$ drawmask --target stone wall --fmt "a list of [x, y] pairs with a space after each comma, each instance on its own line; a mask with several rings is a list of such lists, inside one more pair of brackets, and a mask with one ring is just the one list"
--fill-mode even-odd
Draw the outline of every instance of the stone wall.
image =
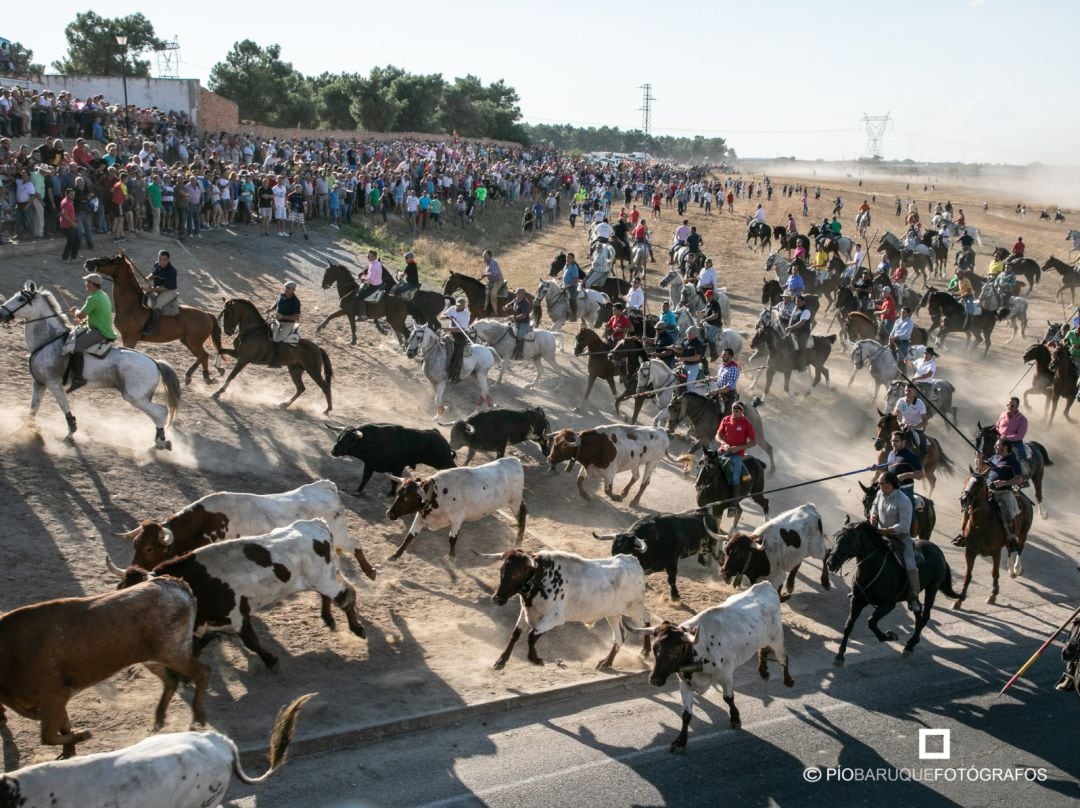
[[[200, 91], [199, 80], [193, 79], [134, 78], [129, 77], [126, 82], [128, 103], [143, 107], [156, 107], [161, 110], [187, 113], [193, 122], [199, 123], [198, 118]], [[55, 92], [69, 91], [74, 97], [84, 99], [101, 93], [109, 104], [122, 104], [124, 97], [124, 82], [121, 76], [69, 76], [48, 74], [43, 76], [40, 85]]]

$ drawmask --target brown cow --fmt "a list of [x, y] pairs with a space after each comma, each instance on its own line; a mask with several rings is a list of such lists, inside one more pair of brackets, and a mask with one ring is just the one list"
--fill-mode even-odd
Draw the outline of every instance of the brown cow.
[[161, 578], [121, 591], [98, 596], [60, 599], [24, 606], [0, 616], [0, 723], [5, 723], [4, 705], [24, 717], [40, 721], [43, 744], [63, 746], [63, 758], [75, 755], [75, 745], [92, 737], [89, 731], [73, 732], [65, 706], [72, 696], [134, 664], [142, 663], [163, 682], [163, 691], [155, 712], [155, 731], [163, 726], [166, 710], [182, 676], [193, 681], [196, 689], [192, 705], [195, 724], [206, 724], [202, 705], [210, 670], [195, 658], [192, 645], [197, 604], [187, 583], [174, 578]]
[[[637, 506], [657, 464], [668, 453], [669, 437], [663, 429], [612, 424], [576, 432], [571, 429], [564, 429], [555, 434], [548, 458], [553, 470], [559, 462], [568, 461], [567, 472], [576, 460], [583, 467], [577, 476], [578, 491], [585, 500], [591, 499], [582, 488], [587, 475], [603, 478], [605, 492], [612, 500], [621, 501], [641, 475], [641, 486], [630, 504]], [[617, 496], [613, 491], [614, 475], [629, 470], [632, 476], [625, 489]], [[643, 475], [639, 469], [644, 466]]]

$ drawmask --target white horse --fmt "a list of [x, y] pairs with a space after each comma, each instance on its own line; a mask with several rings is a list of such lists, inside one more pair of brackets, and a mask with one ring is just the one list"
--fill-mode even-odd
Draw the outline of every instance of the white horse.
[[[542, 315], [541, 302], [547, 302], [548, 314], [552, 321], [552, 331], [560, 331], [569, 318], [569, 303], [566, 291], [553, 279], [541, 279], [535, 294], [533, 318], [533, 326], [538, 326]], [[587, 289], [577, 298], [577, 314], [580, 322], [590, 324], [595, 322], [600, 307], [611, 303], [608, 295], [593, 289]]]
[[614, 268], [615, 248], [610, 244], [597, 243], [593, 249], [590, 266], [585, 279], [585, 288], [602, 286]]
[[[501, 383], [515, 346], [514, 328], [506, 321], [499, 319], [482, 319], [474, 322], [473, 327], [480, 340], [492, 348], [501, 359], [500, 370], [496, 383]], [[561, 376], [561, 370], [556, 360], [558, 349], [558, 335], [551, 331], [533, 329], [529, 338], [524, 339], [523, 360], [533, 362], [536, 368], [536, 378], [526, 389], [534, 389], [542, 376], [543, 362], [547, 362], [557, 374]]]
[[[0, 322], [9, 322], [15, 319], [24, 320], [25, 335], [29, 352], [29, 369], [33, 382], [30, 417], [36, 416], [46, 389], [51, 393], [64, 413], [68, 426], [67, 442], [71, 442], [77, 429], [76, 419], [70, 408], [63, 384], [63, 376], [69, 359], [63, 352], [64, 343], [73, 327], [51, 292], [38, 289], [32, 281], [27, 281], [23, 289], [0, 306]], [[171, 442], [165, 437], [165, 427], [172, 423], [180, 400], [180, 383], [176, 373], [168, 363], [155, 360], [141, 352], [124, 348], [112, 348], [102, 359], [85, 353], [84, 375], [88, 387], [119, 389], [124, 400], [147, 415], [156, 427], [154, 448], [171, 450]], [[166, 391], [166, 404], [154, 404], [152, 398], [160, 381]]]
[[[1012, 328], [1012, 335], [1007, 339], [1006, 343], [1013, 341], [1017, 336], [1026, 337], [1028, 300], [1020, 295], [1012, 295], [1007, 306], [1008, 312], [1006, 317]], [[994, 311], [1001, 307], [1001, 297], [992, 283], [985, 283], [979, 295], [978, 304], [985, 311]]]
[[1073, 246], [1069, 251], [1069, 256], [1070, 260], [1073, 252], [1080, 252], [1080, 230], [1070, 229], [1066, 236], [1066, 241], [1071, 241]]
[[[659, 390], [655, 397], [659, 409], [652, 422], [652, 427], [659, 427], [662, 420], [667, 419], [669, 414], [668, 409], [674, 396], [680, 391], [671, 387], [678, 382], [678, 378], [674, 371], [661, 359], [651, 359], [640, 366], [637, 373], [636, 390], [638, 394]], [[699, 379], [699, 383], [703, 388], [707, 387], [707, 379]]]
[[[443, 400], [448, 380], [448, 356], [446, 348], [435, 331], [424, 325], [419, 325], [414, 328], [406, 345], [406, 354], [410, 359], [420, 355], [424, 374], [435, 389], [436, 418], [445, 411]], [[496, 362], [497, 356], [491, 348], [474, 344], [465, 348], [460, 376], [461, 380], [472, 376], [480, 390], [480, 397], [476, 403], [479, 407], [493, 407], [493, 401], [489, 391], [487, 375]]]
[[889, 348], [871, 339], [863, 339], [856, 343], [851, 354], [853, 369], [848, 385], [850, 387], [858, 370], [866, 364], [875, 383], [873, 399], [876, 400], [879, 388], [883, 386], [887, 390], [897, 375], [897, 362]]
[[[668, 290], [670, 306], [674, 309], [683, 304], [684, 289], [693, 297], [688, 298], [696, 312], [702, 310], [706, 304], [704, 297], [693, 287], [687, 287], [678, 269], [672, 269], [660, 280], [660, 287]], [[713, 288], [714, 298], [720, 305], [723, 322], [730, 322], [730, 301], [725, 288]]]
[[649, 246], [643, 242], [635, 241], [631, 243], [630, 251], [631, 259], [631, 268], [633, 273], [643, 278], [646, 271], [646, 266], [649, 255]]

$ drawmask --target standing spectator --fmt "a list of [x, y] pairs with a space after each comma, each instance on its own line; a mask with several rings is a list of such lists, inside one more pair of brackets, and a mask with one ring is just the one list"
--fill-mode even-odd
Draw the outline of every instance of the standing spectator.
[[203, 198], [203, 190], [201, 184], [196, 176], [192, 175], [187, 185], [188, 196], [187, 215], [187, 221], [188, 233], [194, 237], [201, 237], [201, 206]]
[[274, 201], [274, 218], [276, 222], [277, 230], [277, 234], [282, 237], [287, 237], [290, 235], [286, 232], [287, 210], [287, 197], [288, 191], [283, 177], [279, 175], [276, 179], [276, 183], [272, 186], [272, 190]]
[[266, 175], [263, 179], [257, 191], [257, 199], [260, 231], [260, 235], [268, 236], [270, 233], [270, 223], [273, 215], [274, 197], [274, 191], [270, 186], [270, 177]]
[[78, 225], [74, 206], [75, 188], [68, 188], [65, 192], [60, 205], [59, 227], [60, 231], [65, 237], [66, 241], [62, 257], [63, 262], [78, 260], [79, 240]]
[[187, 234], [188, 214], [188, 207], [189, 187], [183, 176], [179, 175], [175, 180], [174, 197], [177, 230], [179, 239], [183, 240]]
[[149, 184], [147, 185], [146, 192], [149, 202], [151, 218], [151, 232], [157, 236], [160, 232], [161, 219], [163, 207], [162, 183], [158, 174], [154, 173]]
[[441, 219], [443, 211], [443, 204], [439, 197], [437, 195], [431, 199], [430, 208], [431, 217], [438, 229], [442, 229], [442, 223]]
[[124, 235], [125, 209], [126, 193], [124, 185], [127, 178], [127, 174], [121, 174], [112, 184], [110, 195], [112, 222], [112, 232], [114, 241], [119, 242], [125, 241]]
[[305, 213], [306, 197], [302, 183], [293, 183], [292, 190], [288, 195], [289, 213], [289, 237], [293, 236], [295, 227], [299, 225], [305, 240], [309, 239], [305, 221]]

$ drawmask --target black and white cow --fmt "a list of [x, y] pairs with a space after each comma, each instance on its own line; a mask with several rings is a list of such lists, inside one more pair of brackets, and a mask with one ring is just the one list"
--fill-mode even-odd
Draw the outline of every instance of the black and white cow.
[[710, 530], [719, 529], [710, 506], [674, 514], [659, 514], [643, 517], [623, 531], [607, 534], [592, 533], [595, 539], [612, 541], [611, 553], [632, 555], [637, 558], [646, 574], [666, 572], [672, 600], [679, 600], [680, 596], [676, 584], [679, 560], [697, 554], [699, 564], [707, 565], [709, 556], [716, 556], [716, 540]]
[[[494, 669], [503, 669], [525, 625], [530, 627], [528, 638], [528, 660], [537, 665], [544, 664], [536, 651], [536, 643], [543, 634], [568, 622], [580, 622], [591, 625], [605, 618], [613, 634], [613, 645], [608, 655], [596, 665], [597, 669], [610, 667], [625, 638], [621, 620], [624, 615], [649, 624], [644, 602], [645, 594], [644, 572], [636, 558], [626, 555], [597, 559], [586, 559], [573, 553], [546, 551], [530, 554], [517, 548], [500, 554], [478, 554], [484, 557], [501, 559], [499, 585], [491, 601], [500, 606], [515, 596], [520, 596], [521, 610], [507, 647], [494, 664]], [[648, 653], [649, 642], [646, 638], [643, 652]]]
[[109, 570], [121, 576], [120, 589], [160, 576], [172, 576], [187, 582], [196, 598], [197, 612], [194, 632], [200, 649], [207, 643], [209, 632], [228, 631], [238, 633], [245, 646], [256, 653], [269, 668], [277, 664], [276, 657], [263, 649], [251, 623], [251, 615], [297, 592], [316, 591], [323, 597], [321, 617], [329, 628], [337, 626], [329, 608], [330, 599], [345, 612], [351, 632], [361, 637], [366, 635], [357, 613], [355, 590], [341, 572], [330, 529], [323, 519], [296, 522], [265, 535], [229, 540], [207, 545], [188, 554], [161, 563], [150, 572], [136, 566], [120, 572], [108, 559]]
[[[360, 495], [374, 473], [378, 472], [400, 477], [406, 468], [415, 468], [419, 465], [425, 465], [437, 469], [447, 469], [455, 466], [454, 453], [444, 436], [436, 429], [421, 430], [386, 423], [367, 423], [352, 427], [326, 426], [338, 435], [331, 451], [333, 457], [353, 457], [363, 462], [364, 468], [361, 481], [355, 493]], [[392, 482], [388, 494], [393, 496], [396, 484]]]
[[455, 451], [462, 448], [468, 449], [463, 465], [468, 465], [477, 451], [495, 452], [498, 459], [504, 456], [507, 445], [532, 440], [538, 444], [546, 457], [549, 450], [548, 437], [550, 426], [542, 407], [521, 410], [499, 408], [475, 412], [464, 419], [440, 425], [451, 427], [450, 446]]

